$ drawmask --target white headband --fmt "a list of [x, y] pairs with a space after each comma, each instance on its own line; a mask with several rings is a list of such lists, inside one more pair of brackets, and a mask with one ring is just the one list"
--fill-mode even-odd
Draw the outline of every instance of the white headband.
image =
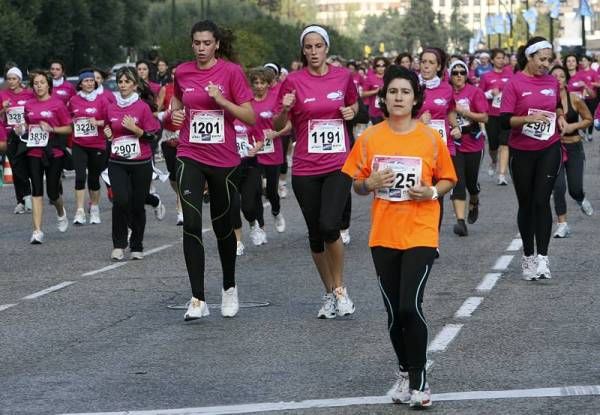
[[460, 60], [457, 60], [450, 64], [448, 71], [449, 76], [452, 76], [452, 71], [456, 66], [460, 66], [459, 65], [464, 67], [467, 73], [466, 72], [466, 76], [467, 78], [469, 74], [469, 70], [468, 67], [466, 63]]
[[272, 69], [275, 73], [277, 75], [279, 75], [280, 71], [276, 64], [272, 63], [268, 63], [263, 66], [264, 68], [268, 68]]
[[479, 57], [481, 58], [485, 57], [490, 58], [490, 54], [486, 53], [488, 52], [483, 52], [481, 53], [480, 53]]
[[551, 43], [545, 40], [533, 44], [526, 48], [525, 53], [526, 56], [530, 56], [543, 49], [553, 49], [553, 47]]
[[7, 77], [10, 75], [14, 75], [20, 78], [22, 81], [23, 77], [21, 70], [16, 67], [13, 67], [8, 70], [6, 75]]
[[330, 41], [329, 36], [326, 30], [319, 26], [313, 25], [304, 29], [300, 37], [300, 44], [301, 48], [303, 45], [303, 41], [306, 35], [313, 32], [318, 34], [322, 36], [326, 43], [329, 48], [330, 44]]

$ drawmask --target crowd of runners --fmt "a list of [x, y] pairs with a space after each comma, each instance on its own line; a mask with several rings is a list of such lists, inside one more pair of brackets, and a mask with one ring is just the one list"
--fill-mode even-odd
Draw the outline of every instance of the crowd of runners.
[[[389, 334], [398, 360], [398, 378], [391, 393], [392, 401], [425, 408], [432, 404], [426, 373], [427, 327], [421, 305], [428, 276], [437, 256], [445, 193], [449, 193], [456, 221], [452, 232], [465, 238], [478, 219], [481, 195], [478, 177], [487, 152], [489, 159], [488, 173], [500, 187], [513, 184], [518, 202], [516, 220], [523, 243], [522, 274], [526, 280], [551, 279], [548, 245], [552, 237], [569, 237], [565, 196], [567, 190], [586, 216], [594, 213], [583, 187], [584, 142], [592, 140], [592, 127], [600, 128], [600, 111], [597, 107], [600, 81], [597, 64], [588, 56], [569, 54], [559, 60], [548, 41], [534, 36], [513, 56], [498, 48], [471, 56], [447, 55], [441, 47], [425, 47], [416, 57], [409, 53], [355, 61], [329, 55], [330, 39], [326, 29], [317, 25], [307, 26], [298, 37], [299, 60], [291, 62], [289, 71], [277, 63], [267, 62], [260, 68], [243, 68], [237, 63], [231, 32], [210, 21], [199, 21], [190, 31], [193, 60], [170, 64], [157, 56], [116, 70], [117, 91], [102, 87], [108, 75], [98, 68], [81, 68], [75, 88], [66, 80], [64, 63], [53, 59], [48, 70], [30, 70], [25, 76], [16, 64], [7, 64], [4, 87], [0, 92], [0, 150], [9, 158], [14, 178], [15, 214], [32, 213], [31, 244], [43, 244], [43, 190], [56, 211], [58, 231], [66, 232], [70, 226], [99, 225], [102, 186], [112, 204], [112, 259], [143, 259], [147, 204], [161, 221], [167, 213], [151, 182], [157, 177], [168, 179], [176, 196], [176, 225], [182, 226], [184, 256], [192, 293], [184, 320], [198, 319], [210, 315], [204, 294], [205, 258], [202, 230], [203, 205], [208, 203], [223, 275], [221, 314], [232, 318], [239, 312], [235, 257], [245, 254], [242, 238], [243, 218], [248, 222], [250, 239], [256, 247], [267, 243], [268, 221], [278, 233], [287, 231], [280, 199], [287, 197], [289, 183], [306, 222], [311, 257], [323, 284], [324, 297], [316, 316], [327, 319], [354, 314], [355, 308], [344, 282], [344, 245], [350, 244], [351, 192], [372, 197], [369, 245], [388, 317]], [[65, 170], [75, 170], [75, 206], [64, 206], [62, 178]], [[269, 202], [272, 221], [265, 220], [263, 197]], [[164, 159], [168, 174], [156, 167], [157, 153]], [[554, 233], [551, 194], [554, 200], [557, 223]]]

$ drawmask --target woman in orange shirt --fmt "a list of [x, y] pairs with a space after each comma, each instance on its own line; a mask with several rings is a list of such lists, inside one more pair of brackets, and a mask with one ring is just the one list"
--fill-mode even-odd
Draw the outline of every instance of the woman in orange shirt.
[[354, 180], [353, 186], [356, 193], [363, 195], [374, 194], [369, 244], [388, 316], [389, 334], [399, 362], [399, 374], [392, 393], [394, 403], [409, 403], [414, 407], [427, 407], [431, 405], [431, 394], [425, 374], [427, 338], [427, 328], [421, 305], [426, 282], [435, 258], [439, 237], [438, 223], [440, 214], [440, 206], [437, 199], [453, 188], [457, 179], [449, 152], [439, 133], [416, 119], [423, 102], [423, 90], [415, 74], [403, 67], [391, 66], [384, 75], [384, 85], [377, 96], [387, 120], [369, 128], [359, 137], [342, 170]]

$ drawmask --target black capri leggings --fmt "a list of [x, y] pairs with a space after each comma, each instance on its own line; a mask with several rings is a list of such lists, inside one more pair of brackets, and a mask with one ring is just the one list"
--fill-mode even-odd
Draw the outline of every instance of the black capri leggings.
[[339, 170], [324, 174], [311, 176], [292, 176], [292, 187], [301, 209], [308, 228], [310, 248], [313, 253], [320, 253], [324, 251], [324, 242], [333, 243], [339, 239], [343, 212], [348, 199], [352, 183], [352, 179]]
[[428, 330], [422, 307], [423, 295], [436, 253], [436, 249], [431, 247], [417, 247], [404, 250], [400, 250], [376, 246], [371, 248], [372, 255], [388, 317], [388, 329], [392, 344], [398, 359], [400, 371], [408, 371], [411, 389], [423, 390], [426, 382], [425, 368], [426, 364], [426, 353], [428, 338]]
[[107, 154], [105, 150], [84, 147], [74, 144], [72, 150], [72, 155], [75, 172], [75, 190], [81, 190], [85, 189], [86, 177], [87, 174], [87, 181], [88, 189], [92, 191], [96, 191], [100, 189], [100, 183], [99, 178], [106, 165]]
[[468, 190], [470, 196], [474, 196], [479, 194], [480, 190], [480, 186], [478, 181], [478, 177], [481, 160], [483, 156], [483, 151], [465, 153], [458, 151], [452, 158], [458, 178], [456, 186], [452, 189], [451, 200], [466, 200], [466, 190]]
[[166, 140], [161, 143], [161, 147], [166, 166], [169, 173], [169, 181], [176, 181], [176, 157], [177, 147], [172, 145], [172, 140]]
[[552, 214], [550, 204], [550, 198], [560, 168], [562, 155], [560, 141], [545, 149], [534, 151], [526, 151], [510, 148], [509, 166], [519, 205], [517, 221], [523, 244], [524, 255], [529, 256], [534, 254], [536, 245], [538, 254], [546, 256], [551, 235], [552, 221]]
[[556, 214], [559, 216], [567, 213], [567, 208], [565, 195], [567, 188], [567, 182], [569, 194], [574, 200], [580, 204], [585, 198], [585, 194], [583, 188], [583, 177], [585, 162], [585, 155], [582, 141], [576, 143], [564, 144], [568, 157], [567, 161], [562, 165], [555, 184], [553, 196]]
[[266, 180], [266, 196], [269, 201], [271, 205], [271, 211], [273, 216], [278, 215], [280, 211], [280, 198], [278, 192], [278, 185], [280, 170], [281, 165], [261, 165], [262, 171], [264, 176]]
[[31, 196], [31, 186], [29, 176], [29, 164], [26, 152], [22, 147], [24, 144], [15, 136], [11, 134], [8, 139], [6, 154], [8, 157], [12, 169], [14, 188], [17, 203], [24, 203], [24, 196]]
[[264, 227], [264, 218], [262, 200], [261, 172], [255, 160], [243, 160], [239, 168], [238, 181], [235, 186], [237, 190], [232, 197], [231, 217], [233, 229], [238, 229], [242, 227], [242, 223], [240, 215], [240, 209], [246, 219], [251, 225], [257, 220], [260, 227]]
[[219, 255], [223, 273], [223, 286], [225, 290], [235, 286], [236, 240], [231, 221], [231, 201], [237, 179], [238, 167], [214, 167], [183, 157], [177, 157], [177, 181], [180, 194], [184, 219], [183, 232], [183, 244], [185, 261], [194, 297], [204, 301], [204, 288], [205, 256], [202, 238], [202, 211], [204, 186], [208, 183], [210, 199], [210, 210], [212, 226], [216, 236]]
[[31, 178], [32, 196], [37, 197], [43, 196], [43, 188], [44, 174], [46, 178], [46, 190], [50, 201], [54, 202], [60, 197], [62, 188], [61, 183], [61, 177], [63, 168], [64, 158], [62, 157], [55, 157], [48, 159], [48, 165], [44, 166], [41, 158], [33, 157], [28, 156], [29, 170], [29, 177]]
[[293, 138], [292, 135], [285, 135], [287, 136], [282, 136], [280, 139], [282, 143], [282, 148], [284, 160], [282, 166], [281, 164], [280, 173], [284, 175], [287, 174], [288, 170], [287, 151], [288, 153], [289, 145], [293, 142]]
[[508, 139], [510, 134], [510, 130], [502, 128], [501, 120], [499, 116], [489, 116], [488, 121], [486, 124], [486, 130], [489, 146], [489, 151], [492, 152], [497, 151], [500, 145], [508, 145]]

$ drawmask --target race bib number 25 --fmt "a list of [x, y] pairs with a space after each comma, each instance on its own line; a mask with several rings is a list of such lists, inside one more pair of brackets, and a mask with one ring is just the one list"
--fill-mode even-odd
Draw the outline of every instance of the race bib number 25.
[[420, 184], [422, 168], [422, 159], [418, 157], [388, 156], [375, 156], [373, 160], [373, 171], [381, 171], [387, 169], [391, 169], [395, 175], [393, 185], [389, 188], [378, 189], [376, 193], [376, 197], [386, 200], [396, 202], [411, 200], [408, 192], [411, 187]]

